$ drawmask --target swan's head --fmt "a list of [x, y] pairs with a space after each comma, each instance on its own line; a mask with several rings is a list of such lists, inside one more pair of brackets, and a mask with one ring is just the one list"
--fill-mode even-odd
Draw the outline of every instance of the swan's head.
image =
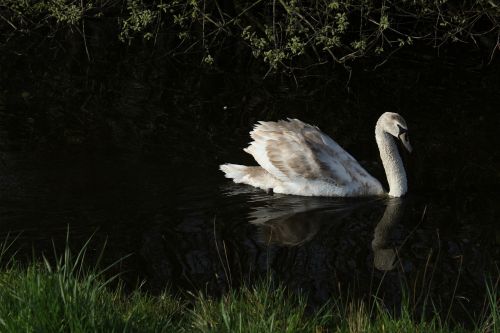
[[408, 129], [406, 122], [402, 116], [397, 113], [389, 112], [385, 112], [379, 119], [379, 123], [384, 131], [392, 135], [400, 140], [406, 149], [410, 152], [412, 151], [412, 147], [409, 140]]

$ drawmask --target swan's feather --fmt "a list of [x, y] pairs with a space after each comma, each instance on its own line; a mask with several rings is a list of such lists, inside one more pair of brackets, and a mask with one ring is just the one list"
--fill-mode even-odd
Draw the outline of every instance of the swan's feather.
[[232, 164], [224, 164], [220, 166], [220, 170], [224, 172], [226, 177], [232, 179], [236, 183], [242, 183], [246, 184], [266, 190], [273, 188], [278, 185], [278, 181], [274, 177], [261, 167], [255, 166], [247, 166]]
[[275, 192], [282, 193], [310, 195], [354, 196], [380, 194], [384, 192], [379, 182], [367, 173], [354, 158], [329, 137], [320, 131], [317, 127], [306, 124], [296, 119], [288, 119], [288, 121], [268, 122], [259, 122], [250, 134], [253, 140], [245, 151], [252, 155], [262, 168], [278, 181], [278, 186], [273, 187]]

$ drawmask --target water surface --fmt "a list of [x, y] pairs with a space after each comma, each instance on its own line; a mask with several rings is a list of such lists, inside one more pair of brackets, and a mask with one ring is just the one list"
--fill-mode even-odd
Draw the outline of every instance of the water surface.
[[321, 305], [331, 297], [346, 296], [347, 292], [359, 298], [375, 293], [390, 305], [402, 301], [401, 285], [408, 287], [416, 304], [422, 304], [426, 296], [438, 297], [444, 308], [453, 300], [453, 310], [460, 314], [464, 305], [468, 312], [481, 309], [485, 279], [498, 277], [499, 241], [495, 213], [499, 197], [490, 194], [456, 193], [411, 194], [403, 199], [367, 198], [363, 199], [320, 198], [267, 194], [251, 187], [230, 183], [214, 168], [187, 167], [170, 170], [163, 165], [144, 161], [75, 159], [31, 160], [10, 156], [1, 177], [0, 208], [2, 239], [17, 237], [14, 248], [22, 258], [31, 258], [33, 253], [52, 256], [53, 243], [58, 251], [64, 247], [69, 227], [69, 244], [76, 250], [93, 234], [91, 255], [96, 256], [106, 241], [104, 264], [109, 264], [126, 255], [131, 255], [116, 267], [130, 288], [135, 288], [138, 282], [145, 281], [144, 288], [154, 293], [169, 288], [173, 291], [202, 290], [218, 295], [245, 282], [250, 283], [269, 276], [295, 290], [308, 293], [311, 306]]

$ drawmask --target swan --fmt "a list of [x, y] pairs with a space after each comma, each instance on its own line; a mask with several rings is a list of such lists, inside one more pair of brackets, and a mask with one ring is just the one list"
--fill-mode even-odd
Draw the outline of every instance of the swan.
[[[309, 196], [331, 196], [344, 197], [377, 196], [386, 194], [380, 182], [372, 176], [349, 154], [327, 135], [320, 131], [318, 127], [307, 124], [297, 119], [288, 119], [275, 122], [258, 122], [249, 134], [253, 140], [244, 151], [252, 155], [260, 166], [247, 166], [232, 164], [220, 164], [220, 170], [224, 172], [226, 178], [230, 178], [236, 183], [242, 183], [276, 193]], [[407, 123], [400, 114], [385, 111], [378, 120], [375, 129], [375, 136], [389, 186], [388, 196], [401, 198], [407, 191], [407, 176], [395, 140], [399, 139], [408, 151], [413, 151], [409, 141]]]

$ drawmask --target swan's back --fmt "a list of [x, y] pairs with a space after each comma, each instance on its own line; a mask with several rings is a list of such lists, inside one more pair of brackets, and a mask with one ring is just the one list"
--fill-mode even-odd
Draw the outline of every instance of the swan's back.
[[272, 188], [274, 192], [290, 194], [324, 196], [357, 196], [382, 194], [383, 190], [381, 184], [364, 170], [354, 158], [329, 137], [316, 127], [295, 119], [289, 119], [276, 122], [259, 122], [250, 133], [253, 140], [248, 147], [244, 150], [253, 156], [258, 163], [268, 174], [268, 184], [253, 184], [243, 178], [238, 181], [228, 173], [231, 168], [229, 164], [220, 168], [226, 172], [226, 176], [233, 178], [237, 181], [263, 188]]

